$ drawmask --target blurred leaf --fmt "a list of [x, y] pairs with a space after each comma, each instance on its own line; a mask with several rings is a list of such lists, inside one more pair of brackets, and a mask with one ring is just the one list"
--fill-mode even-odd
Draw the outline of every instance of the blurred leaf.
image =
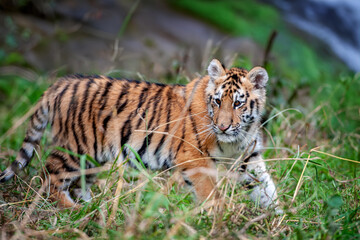
[[157, 216], [162, 213], [158, 212], [160, 208], [164, 208], [168, 209], [169, 205], [169, 202], [167, 198], [162, 194], [155, 192], [157, 193], [152, 194], [152, 197], [150, 202], [149, 202], [145, 211], [145, 217], [152, 217]]
[[7, 55], [4, 61], [4, 64], [10, 65], [13, 64], [21, 65], [26, 63], [26, 62], [23, 56], [20, 54], [16, 52], [12, 52], [8, 55]]

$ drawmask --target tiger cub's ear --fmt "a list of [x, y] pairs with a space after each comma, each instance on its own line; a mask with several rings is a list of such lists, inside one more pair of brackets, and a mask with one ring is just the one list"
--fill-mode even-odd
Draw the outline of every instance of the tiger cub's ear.
[[247, 75], [247, 77], [256, 89], [264, 88], [265, 87], [268, 80], [268, 76], [267, 72], [264, 68], [260, 67], [254, 67]]
[[210, 63], [207, 70], [211, 80], [214, 81], [219, 78], [226, 75], [225, 70], [222, 64], [221, 64], [219, 60], [215, 59], [213, 59]]

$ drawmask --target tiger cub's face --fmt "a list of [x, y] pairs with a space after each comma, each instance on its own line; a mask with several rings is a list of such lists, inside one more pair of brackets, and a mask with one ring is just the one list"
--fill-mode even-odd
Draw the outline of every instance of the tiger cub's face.
[[208, 105], [208, 111], [212, 121], [212, 127], [219, 141], [224, 142], [235, 142], [243, 140], [247, 137], [252, 126], [259, 124], [261, 116], [265, 103], [266, 96], [265, 87], [268, 80], [268, 75], [265, 69], [258, 67], [253, 68], [250, 72], [243, 69], [233, 68], [228, 70], [224, 68], [218, 60], [213, 59], [208, 68], [210, 79], [206, 90]]

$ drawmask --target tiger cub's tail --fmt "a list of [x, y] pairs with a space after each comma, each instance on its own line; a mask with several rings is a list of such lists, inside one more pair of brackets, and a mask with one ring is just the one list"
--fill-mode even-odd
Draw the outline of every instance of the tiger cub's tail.
[[25, 167], [29, 164], [32, 157], [33, 157], [35, 148], [39, 143], [46, 127], [49, 119], [49, 106], [45, 100], [45, 97], [43, 96], [35, 108], [36, 108], [35, 113], [31, 117], [28, 128], [26, 132], [25, 138], [14, 162], [6, 169], [0, 174], [0, 182], [4, 182], [10, 179], [19, 171]]

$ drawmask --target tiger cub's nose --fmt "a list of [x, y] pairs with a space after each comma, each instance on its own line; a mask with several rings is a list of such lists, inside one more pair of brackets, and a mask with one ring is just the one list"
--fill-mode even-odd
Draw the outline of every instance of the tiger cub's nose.
[[222, 125], [218, 125], [218, 127], [221, 131], [225, 132], [230, 126], [230, 125], [225, 126], [224, 124], [220, 124]]

